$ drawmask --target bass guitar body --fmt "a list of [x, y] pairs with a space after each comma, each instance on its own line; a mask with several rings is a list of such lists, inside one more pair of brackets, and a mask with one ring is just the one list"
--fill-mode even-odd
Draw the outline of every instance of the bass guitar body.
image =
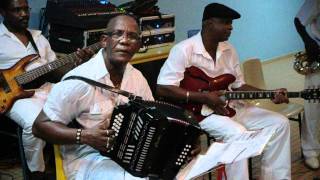
[[15, 100], [30, 97], [34, 94], [34, 91], [27, 91], [23, 90], [23, 89], [17, 80], [16, 77], [21, 74], [25, 73], [25, 66], [31, 62], [38, 58], [38, 55], [34, 54], [27, 56], [23, 58], [16, 64], [12, 67], [8, 69], [6, 69], [0, 70], [0, 113], [2, 114], [9, 110], [12, 106], [15, 101]]

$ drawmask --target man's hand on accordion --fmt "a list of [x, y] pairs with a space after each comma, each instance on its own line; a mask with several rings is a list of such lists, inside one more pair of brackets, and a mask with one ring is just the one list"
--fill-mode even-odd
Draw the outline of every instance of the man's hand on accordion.
[[198, 155], [201, 151], [201, 143], [200, 136], [196, 142], [193, 147], [194, 147], [191, 152], [191, 158], [192, 158]]
[[113, 146], [114, 140], [114, 130], [108, 129], [109, 125], [109, 120], [106, 119], [95, 126], [91, 128], [85, 129], [82, 131], [81, 138], [81, 143], [86, 144], [102, 152], [106, 152]]

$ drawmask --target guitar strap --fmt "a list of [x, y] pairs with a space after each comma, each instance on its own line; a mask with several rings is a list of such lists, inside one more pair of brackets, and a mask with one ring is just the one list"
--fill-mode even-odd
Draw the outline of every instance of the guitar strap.
[[34, 49], [37, 53], [40, 57], [40, 54], [35, 42], [30, 32], [31, 31], [26, 30], [26, 35], [28, 39], [31, 43]]
[[120, 94], [129, 98], [129, 100], [142, 99], [142, 97], [134, 95], [134, 94], [127, 91], [121, 90], [110, 86], [93, 80], [91, 79], [86, 78], [81, 76], [70, 76], [66, 78], [63, 80], [68, 80], [72, 79], [79, 80], [83, 81], [91, 85], [99, 87], [115, 93]]

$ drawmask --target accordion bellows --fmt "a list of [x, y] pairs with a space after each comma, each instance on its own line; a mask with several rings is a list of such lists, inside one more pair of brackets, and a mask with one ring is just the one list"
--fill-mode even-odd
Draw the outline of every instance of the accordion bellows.
[[108, 153], [104, 154], [112, 159], [134, 176], [142, 177], [146, 177], [158, 179], [173, 179], [181, 167], [186, 161], [192, 149], [194, 144], [201, 132], [199, 125], [191, 113], [186, 111], [181, 108], [167, 103], [161, 102], [137, 100], [133, 100], [126, 104], [118, 106], [114, 109], [111, 120], [111, 128], [115, 130], [115, 142], [113, 147]]

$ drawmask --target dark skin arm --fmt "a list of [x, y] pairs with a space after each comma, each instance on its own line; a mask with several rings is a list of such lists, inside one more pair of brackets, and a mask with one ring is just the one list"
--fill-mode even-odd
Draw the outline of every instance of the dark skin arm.
[[[200, 103], [201, 104], [206, 104], [218, 114], [223, 114], [227, 113], [227, 110], [223, 107], [225, 106], [225, 102], [223, 101], [218, 97], [222, 95], [222, 92], [217, 91], [209, 92], [193, 92], [189, 91], [189, 95], [188, 102]], [[186, 102], [186, 98], [187, 91], [184, 89], [176, 86], [166, 85], [157, 85], [157, 89], [156, 92], [159, 97], [163, 97], [166, 100], [168, 100], [172, 102], [177, 101], [182, 102]]]
[[[51, 121], [46, 115], [43, 111], [42, 111], [37, 118], [33, 125], [32, 131], [35, 136], [44, 139], [44, 140], [54, 144], [76, 144], [76, 135], [77, 129], [68, 127], [64, 124], [57, 122]], [[110, 148], [111, 148], [114, 140], [113, 136], [115, 131], [108, 129], [109, 125], [109, 121], [105, 120], [95, 126], [87, 129], [83, 129], [81, 133], [81, 141], [80, 139], [81, 144], [86, 144], [102, 152], [106, 152]], [[109, 143], [108, 149], [106, 147], [108, 141]]]
[[296, 29], [304, 43], [306, 52], [309, 58], [308, 59], [309, 61], [313, 61], [318, 59], [318, 57], [320, 54], [320, 49], [316, 41], [312, 39], [308, 33], [307, 32], [305, 26], [303, 26], [298, 18], [296, 18], [295, 17], [294, 22]]
[[[219, 91], [205, 92], [190, 92], [189, 90], [189, 95], [188, 102], [194, 102], [196, 103], [205, 104], [213, 110], [214, 110], [216, 114], [226, 115], [228, 112], [226, 108], [224, 107], [226, 104], [225, 102], [221, 100], [220, 96], [224, 93]], [[158, 96], [163, 98], [166, 100], [173, 102], [186, 102], [186, 98], [187, 91], [184, 89], [176, 86], [166, 85], [157, 85], [157, 89], [156, 92]], [[288, 103], [288, 99], [285, 94], [286, 94], [286, 89], [277, 89], [279, 90], [275, 90], [278, 92], [272, 101], [277, 104], [282, 103]], [[264, 91], [261, 89], [259, 89], [249, 85], [245, 84], [239, 88], [233, 90], [236, 91]]]
[[195, 157], [197, 155], [201, 152], [201, 144], [200, 135], [199, 137], [194, 145], [193, 150], [191, 152], [191, 157]]
[[[281, 88], [274, 90], [278, 93], [276, 93], [274, 98], [272, 99], [271, 99], [275, 104], [288, 103], [289, 101], [287, 96], [286, 95], [287, 90], [285, 88]], [[253, 86], [246, 84], [242, 85], [240, 88], [234, 89], [232, 90], [236, 91], [265, 91], [265, 90], [257, 88]]]

